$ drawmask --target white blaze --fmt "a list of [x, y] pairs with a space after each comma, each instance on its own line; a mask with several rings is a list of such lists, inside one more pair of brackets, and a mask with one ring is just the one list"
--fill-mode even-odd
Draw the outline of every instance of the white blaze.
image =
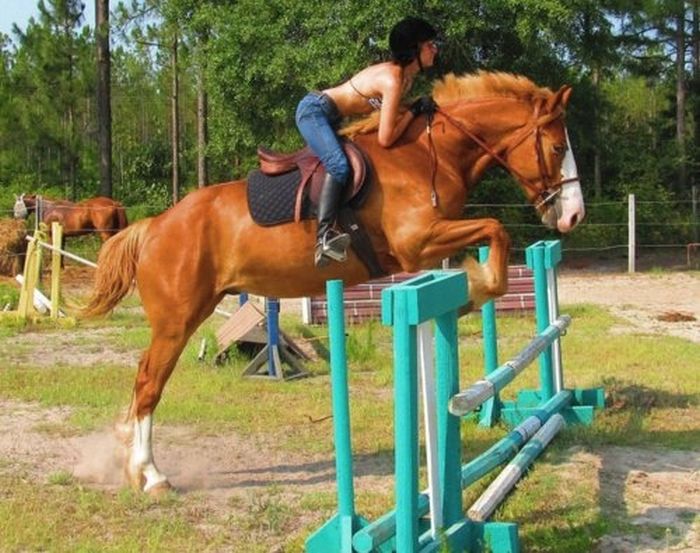
[[585, 216], [585, 208], [576, 164], [568, 135], [568, 131], [566, 131], [567, 149], [566, 154], [561, 167], [561, 178], [564, 180], [572, 178], [576, 179], [566, 183], [562, 186], [562, 190], [557, 202], [558, 206], [557, 211], [558, 214], [557, 225], [558, 230], [562, 232], [568, 232], [574, 228]]
[[567, 150], [561, 168], [561, 180], [575, 179], [564, 184], [553, 205], [546, 210], [542, 217], [542, 223], [551, 228], [556, 228], [563, 233], [573, 230], [585, 215], [585, 208], [576, 164], [567, 131], [566, 130]]

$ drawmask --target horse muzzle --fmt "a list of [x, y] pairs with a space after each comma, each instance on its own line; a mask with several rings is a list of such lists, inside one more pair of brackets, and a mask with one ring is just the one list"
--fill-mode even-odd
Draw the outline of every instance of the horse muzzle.
[[541, 216], [541, 221], [543, 225], [551, 229], [555, 229], [564, 234], [572, 231], [585, 217], [585, 209], [578, 182], [567, 190], [568, 184], [564, 186], [562, 192], [555, 201], [547, 206]]

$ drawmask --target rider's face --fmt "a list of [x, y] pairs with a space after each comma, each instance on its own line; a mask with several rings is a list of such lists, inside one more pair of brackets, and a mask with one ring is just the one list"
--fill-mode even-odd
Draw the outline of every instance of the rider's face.
[[437, 42], [433, 40], [421, 42], [419, 49], [419, 54], [421, 62], [423, 67], [431, 67], [434, 63], [439, 50]]

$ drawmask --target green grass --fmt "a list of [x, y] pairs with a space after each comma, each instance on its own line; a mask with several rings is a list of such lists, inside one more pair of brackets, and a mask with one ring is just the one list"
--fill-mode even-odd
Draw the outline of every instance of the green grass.
[[188, 511], [181, 500], [174, 496], [164, 501], [156, 502], [142, 495], [126, 491], [112, 494], [85, 488], [62, 476], [42, 485], [31, 483], [20, 477], [0, 474], [0, 551], [25, 551], [80, 552], [203, 551], [220, 548], [224, 543], [222, 536], [212, 538], [197, 528], [201, 522]]
[[[700, 345], [672, 337], [612, 332], [625, 324], [598, 307], [579, 305], [561, 309], [575, 319], [563, 343], [567, 387], [605, 386], [609, 405], [590, 428], [566, 428], [496, 515], [497, 520], [520, 520], [524, 550], [589, 552], [601, 536], [614, 531], [633, 531], [627, 517], [611, 517], [597, 491], [598, 475], [558, 470], [575, 451], [591, 451], [606, 445], [697, 450], [700, 437], [700, 382], [695, 371], [700, 359]], [[284, 551], [301, 551], [305, 536], [335, 511], [334, 493], [319, 491], [303, 495], [273, 487], [253, 496], [235, 497], [226, 521], [188, 512], [197, 506], [197, 496], [173, 497], [160, 504], [130, 493], [110, 494], [84, 488], [67, 473], [54, 473], [47, 483], [29, 483], [0, 465], [0, 550], [103, 551], [228, 549], [238, 551], [267, 551], [284, 542]], [[193, 336], [167, 386], [156, 416], [157, 424], [188, 425], [209, 433], [234, 431], [242, 435], [263, 436], [282, 450], [332, 459], [330, 392], [327, 363], [322, 359], [310, 364], [314, 377], [285, 383], [240, 378], [248, 359], [235, 354], [222, 366], [196, 360], [202, 337], [214, 348], [214, 333], [222, 319], [212, 318]], [[30, 363], [9, 364], [0, 371], [0, 397], [72, 408], [68, 427], [49, 425], [42, 429], [50, 435], [65, 436], [101, 427], [113, 420], [129, 400], [136, 367], [109, 363], [107, 358], [94, 366], [40, 366]], [[393, 463], [391, 331], [377, 323], [348, 327], [348, 354], [354, 453], [389, 471]], [[92, 348], [96, 344], [120, 353], [145, 348], [150, 334], [141, 313], [127, 306], [105, 321], [78, 321], [72, 340], [76, 348]], [[481, 378], [483, 358], [479, 317], [467, 317], [458, 325], [463, 383]], [[499, 317], [500, 362], [515, 354], [534, 334], [534, 319], [527, 315]], [[465, 459], [482, 451], [505, 432], [503, 428], [485, 430], [466, 420], [462, 426]], [[357, 512], [374, 519], [391, 507], [393, 491], [357, 490]], [[44, 333], [48, 343], [57, 331], [29, 326], [8, 337], [0, 334], [0, 353], [5, 357], [31, 354], [31, 347], [22, 345], [22, 333]], [[284, 317], [285, 331], [321, 350], [328, 347], [325, 327], [304, 327], [296, 318]], [[537, 370], [527, 370], [512, 388], [537, 387]], [[465, 500], [473, 500], [488, 482], [482, 482], [465, 492]], [[665, 529], [654, 528], [652, 533], [666, 539]], [[294, 522], [301, 514], [307, 522], [300, 528]], [[93, 329], [104, 329], [97, 335], [89, 334]]]

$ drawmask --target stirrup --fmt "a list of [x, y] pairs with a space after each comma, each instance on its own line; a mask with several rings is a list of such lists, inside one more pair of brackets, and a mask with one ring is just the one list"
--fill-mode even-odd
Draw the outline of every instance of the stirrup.
[[332, 230], [328, 230], [320, 241], [316, 245], [314, 262], [317, 267], [327, 266], [330, 261], [343, 262], [347, 261], [347, 249], [351, 242], [351, 238], [348, 234], [339, 232]]

